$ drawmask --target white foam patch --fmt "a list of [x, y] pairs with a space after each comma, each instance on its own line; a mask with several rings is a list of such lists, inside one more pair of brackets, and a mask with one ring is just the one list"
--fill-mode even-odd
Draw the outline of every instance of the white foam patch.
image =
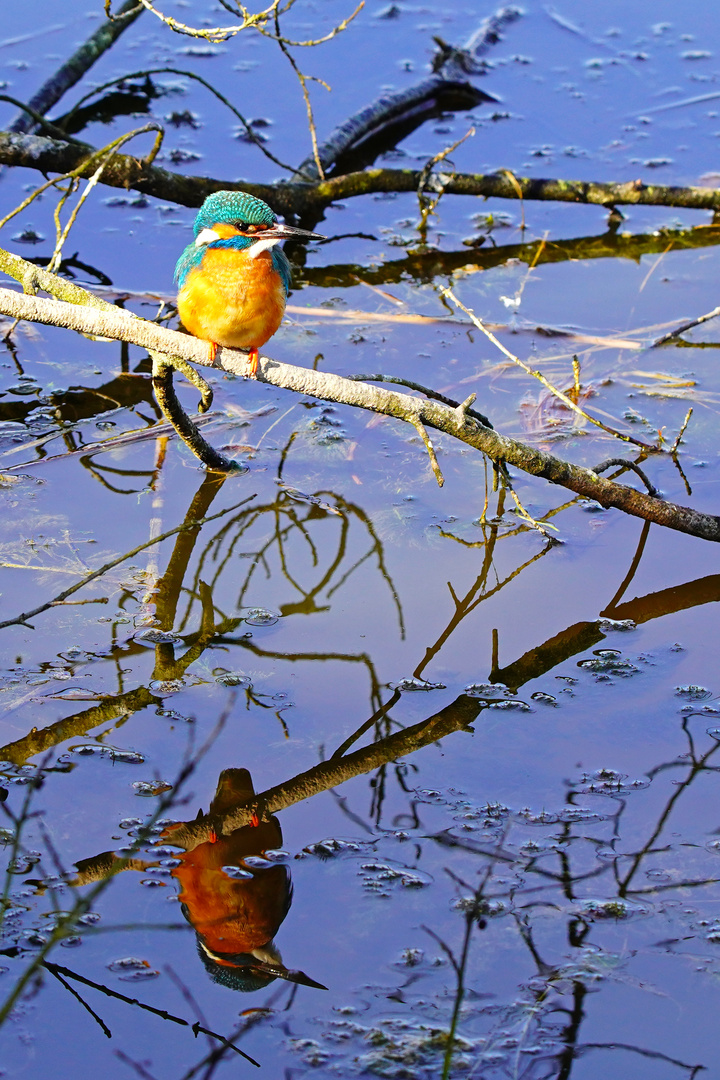
[[265, 251], [270, 249], [276, 244], [280, 242], [280, 238], [267, 238], [256, 241], [248, 251], [250, 258], [255, 258]]
[[195, 240], [195, 246], [198, 247], [211, 243], [217, 240], [221, 239], [220, 235], [212, 229], [208, 228], [204, 228], [198, 235]]

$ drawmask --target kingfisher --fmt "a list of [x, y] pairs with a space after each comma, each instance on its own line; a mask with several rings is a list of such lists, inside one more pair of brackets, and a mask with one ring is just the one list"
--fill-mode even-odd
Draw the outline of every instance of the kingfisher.
[[283, 318], [291, 277], [290, 266], [285, 254], [277, 245], [284, 239], [326, 239], [321, 235], [280, 223], [269, 205], [253, 195], [240, 191], [219, 191], [206, 198], [194, 222], [194, 241], [186, 247], [176, 265], [175, 280], [179, 289], [177, 302], [180, 319], [188, 332], [209, 344], [208, 357], [213, 362], [219, 345], [249, 351], [249, 375], [256, 376], [259, 350], [278, 329]]
[[[264, 857], [265, 852], [278, 850], [282, 843], [282, 832], [277, 818], [271, 816], [260, 820], [256, 810], [249, 823], [224, 836], [212, 833], [209, 840], [181, 854], [170, 874], [179, 882], [183, 914], [195, 930], [199, 956], [212, 979], [221, 985], [243, 992], [259, 990], [276, 978], [318, 989], [328, 989], [301, 971], [287, 969], [273, 939], [291, 907], [292, 885], [289, 868]], [[222, 771], [209, 811], [210, 816], [226, 813], [252, 801], [255, 793], [251, 775], [246, 768], [229, 768]], [[165, 830], [163, 838], [172, 843], [173, 833], [180, 823], [174, 823]]]

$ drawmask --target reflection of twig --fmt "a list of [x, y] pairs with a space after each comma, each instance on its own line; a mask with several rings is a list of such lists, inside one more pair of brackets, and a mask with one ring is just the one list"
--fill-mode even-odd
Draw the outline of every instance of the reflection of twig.
[[225, 1037], [204, 1027], [197, 1023], [191, 1025], [189, 1021], [167, 1011], [139, 1001], [137, 998], [132, 998], [103, 984], [96, 982], [65, 967], [54, 963], [48, 960], [43, 960], [41, 964], [54, 974], [59, 973], [94, 989], [106, 996], [137, 1007], [178, 1025], [192, 1028], [193, 1032], [205, 1034], [232, 1048], [238, 1054], [253, 1064], [259, 1067], [259, 1063], [239, 1048], [228, 1042]]
[[705, 1070], [708, 1066], [700, 1065], [692, 1065], [665, 1054], [629, 1044], [614, 1041], [610, 1043], [580, 1043], [574, 1048], [577, 1054], [586, 1049], [598, 1049], [609, 1050], [620, 1049], [635, 1053], [652, 1060], [661, 1060], [690, 1071], [690, 1080], [695, 1076], [698, 1071]]
[[44, 966], [71, 994], [90, 1014], [96, 1021], [108, 1038], [112, 1038], [112, 1034], [110, 1030], [101, 1018], [61, 974], [61, 969], [47, 961]]
[[142, 1080], [157, 1080], [157, 1078], [147, 1070], [143, 1063], [135, 1060], [128, 1055], [121, 1049], [115, 1049], [115, 1055], [118, 1059], [132, 1068]]
[[[172, 828], [172, 843], [190, 850], [207, 841], [213, 832], [217, 836], [228, 835], [249, 822], [253, 813], [274, 814], [315, 794], [338, 786], [350, 778], [368, 773], [391, 761], [438, 741], [455, 731], [467, 729], [485, 707], [476, 699], [461, 695], [447, 707], [423, 721], [343, 757], [325, 761], [283, 783], [255, 795], [231, 810], [217, 814], [208, 814]], [[74, 883], [80, 884], [95, 880], [106, 872], [106, 862], [100, 857], [84, 861], [84, 875]]]
[[116, 566], [133, 557], [142, 551], [186, 529], [195, 527], [199, 524], [204, 524], [225, 515], [256, 496], [253, 495], [232, 507], [223, 510], [207, 518], [202, 522], [185, 523], [148, 540], [89, 574], [81, 580], [49, 601], [12, 619], [0, 622], [0, 629], [17, 624], [27, 624], [27, 620], [43, 612], [53, 605], [65, 599], [93, 580], [101, 576]]
[[[471, 901], [468, 901], [465, 910], [465, 929], [459, 958], [455, 957], [454, 953], [436, 933], [426, 926], [422, 927], [440, 946], [448, 957], [455, 972], [457, 985], [449, 1029], [447, 1035], [442, 1075], [442, 1080], [449, 1078], [461, 1008], [465, 994], [465, 982], [472, 932], [476, 924], [483, 930], [487, 922], [483, 917], [483, 897], [486, 886], [493, 872], [494, 864], [492, 860], [485, 869], [480, 883], [475, 890]], [[460, 880], [447, 871], [458, 884]]]
[[[668, 800], [652, 832], [643, 846], [632, 859], [629, 868], [625, 874], [621, 876], [614, 863], [618, 889], [618, 896], [623, 897], [627, 896], [631, 882], [638, 871], [646, 855], [652, 851], [658, 839], [665, 827], [677, 802], [685, 791], [692, 783], [697, 775], [707, 770], [709, 760], [720, 747], [720, 743], [715, 743], [709, 750], [698, 759], [695, 759], [694, 750], [691, 743], [692, 758], [690, 762], [685, 761], [678, 763], [684, 767], [689, 767], [689, 772], [686, 778], [678, 783]], [[689, 730], [687, 726], [689, 717], [684, 717], [683, 726], [689, 737]], [[648, 774], [651, 778], [653, 773]]]
[[207, 89], [233, 113], [241, 123], [248, 138], [260, 149], [262, 153], [280, 167], [290, 172], [294, 172], [293, 167], [283, 162], [271, 153], [257, 135], [252, 126], [241, 112], [221, 93], [209, 82], [192, 71], [165, 66], [161, 67], [145, 69], [127, 74], [102, 84], [96, 87], [77, 101], [73, 107], [63, 118], [63, 123], [66, 127], [84, 103], [113, 86], [140, 77], [166, 73], [179, 75], [198, 82]]

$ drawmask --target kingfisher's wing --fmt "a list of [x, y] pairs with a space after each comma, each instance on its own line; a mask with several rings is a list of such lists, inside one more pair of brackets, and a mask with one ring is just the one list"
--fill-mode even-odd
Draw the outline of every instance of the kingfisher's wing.
[[291, 282], [291, 271], [290, 264], [283, 250], [276, 246], [272, 248], [272, 259], [274, 268], [281, 278], [283, 283], [286, 295], [289, 290]]
[[201, 264], [204, 252], [204, 248], [191, 243], [185, 248], [176, 265], [174, 275], [174, 280], [181, 290], [190, 271], [196, 268]]

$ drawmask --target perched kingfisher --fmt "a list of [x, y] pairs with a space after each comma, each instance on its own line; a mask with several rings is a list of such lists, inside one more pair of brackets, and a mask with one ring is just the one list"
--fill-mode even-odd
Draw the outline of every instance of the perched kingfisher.
[[284, 313], [290, 281], [290, 265], [283, 251], [275, 245], [285, 239], [326, 239], [321, 235], [279, 223], [276, 215], [264, 201], [242, 191], [219, 191], [206, 198], [194, 222], [194, 241], [186, 247], [176, 265], [175, 278], [179, 288], [178, 311], [183, 325], [191, 334], [209, 343], [209, 359], [214, 360], [218, 345], [249, 351], [250, 376], [257, 373], [258, 351], [279, 328]]

